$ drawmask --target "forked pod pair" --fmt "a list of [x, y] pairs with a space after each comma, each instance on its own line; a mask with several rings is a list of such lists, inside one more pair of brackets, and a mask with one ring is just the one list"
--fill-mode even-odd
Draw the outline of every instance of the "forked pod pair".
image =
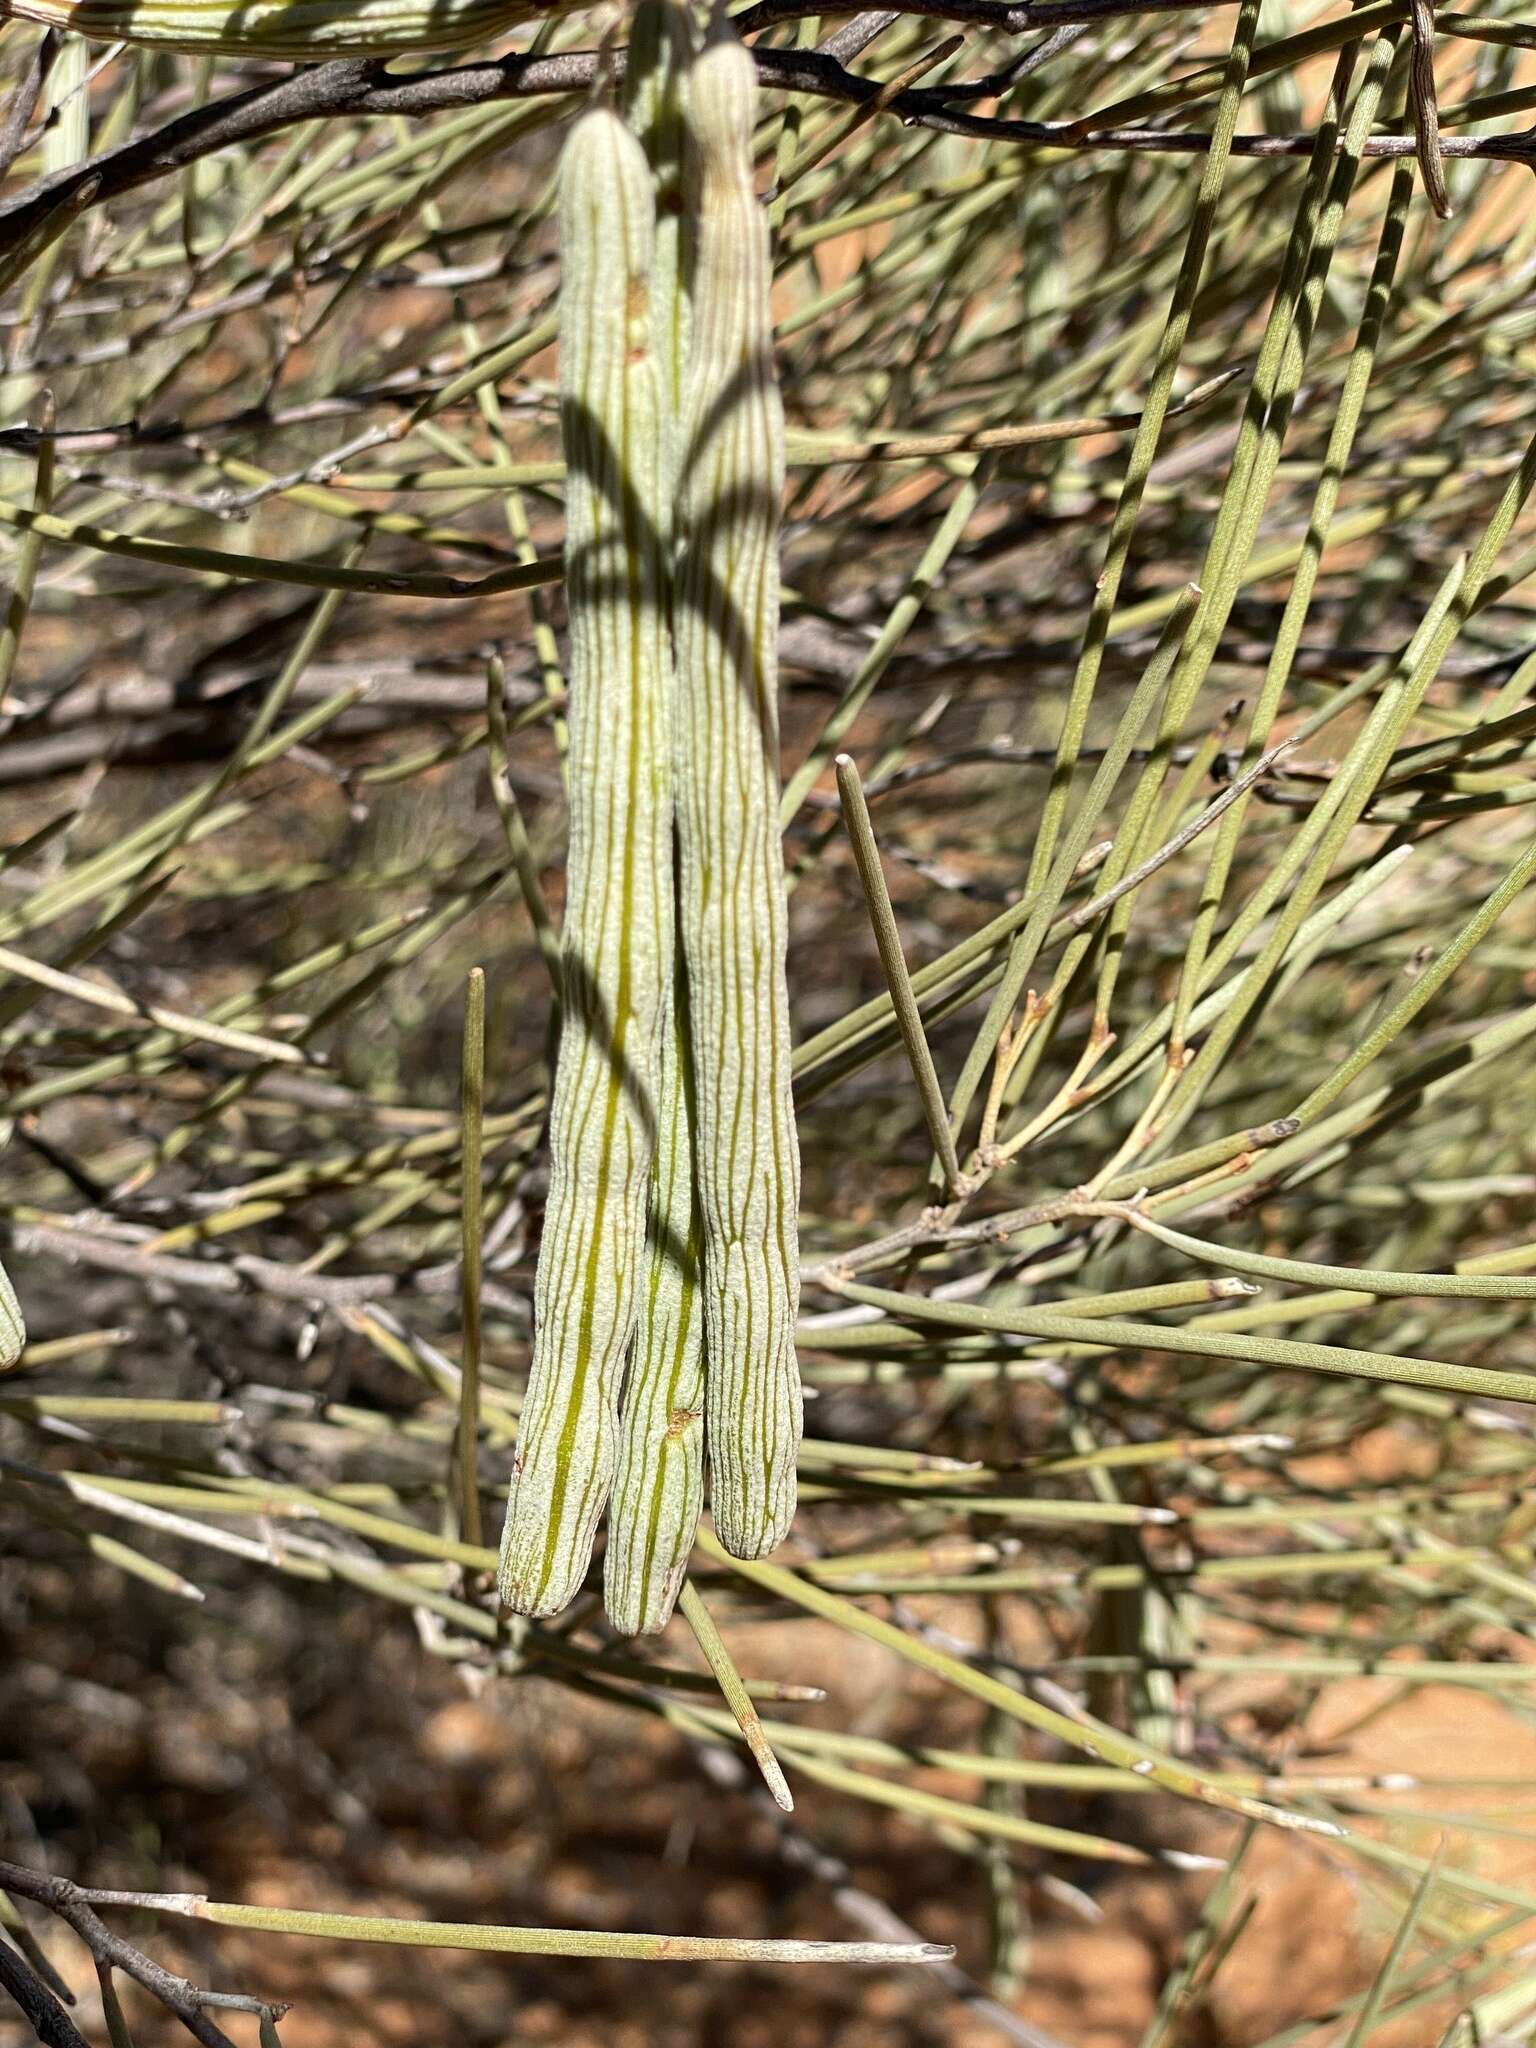
[[[603, 1508], [610, 1508], [604, 1591], [611, 1620], [626, 1635], [660, 1629], [676, 1601], [701, 1513], [706, 1438], [715, 1528], [730, 1552], [757, 1558], [780, 1542], [793, 1516], [802, 1403], [795, 1354], [799, 1165], [791, 1099], [776, 698], [783, 420], [773, 365], [768, 230], [753, 185], [756, 67], [728, 30], [697, 55], [688, 0], [643, 0], [633, 18], [624, 114], [600, 105], [573, 126], [560, 166], [562, 432], [566, 458], [570, 835], [562, 967], [563, 1031], [551, 1108], [551, 1182], [536, 1285], [535, 1340], [501, 1550], [499, 1590], [516, 1612], [543, 1616], [563, 1609], [584, 1581]], [[180, 48], [308, 59], [452, 48], [552, 9], [522, 0], [0, 0], [0, 11], [93, 37]]]
[[796, 1363], [798, 1158], [791, 1100], [776, 692], [783, 417], [773, 368], [768, 229], [752, 183], [756, 69], [740, 41], [720, 37], [693, 57], [689, 14], [676, 0], [646, 0], [636, 15], [625, 111], [589, 110], [570, 132], [560, 168], [562, 428], [566, 459], [566, 585], [570, 617], [570, 835], [563, 959], [564, 1024], [551, 1112], [552, 1175], [535, 1293], [535, 1341], [501, 1551], [500, 1592], [518, 1613], [550, 1615], [580, 1589], [605, 1504], [609, 1511], [604, 1597], [614, 1626], [631, 1635], [660, 1628], [676, 1600], [699, 1521], [707, 1440], [715, 1527], [732, 1553], [757, 1558], [782, 1540], [793, 1514], [802, 1404]]

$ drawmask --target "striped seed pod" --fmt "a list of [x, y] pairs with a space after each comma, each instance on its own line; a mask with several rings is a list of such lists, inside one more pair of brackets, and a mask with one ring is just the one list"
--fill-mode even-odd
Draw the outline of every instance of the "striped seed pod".
[[[677, 952], [670, 1009], [663, 1031], [657, 1077], [658, 1134], [648, 1217], [648, 1269], [623, 1400], [620, 1452], [610, 1507], [605, 1566], [605, 1602], [613, 1626], [625, 1635], [649, 1634], [666, 1626], [680, 1589], [702, 1507], [704, 1446], [703, 1315], [697, 1287], [701, 1226], [694, 1192], [693, 1115], [686, 978]], [[683, 98], [692, 50], [691, 23], [680, 0], [641, 0], [632, 24], [625, 97], [627, 116], [645, 148], [656, 184], [657, 226], [652, 272], [654, 329], [668, 423], [665, 496], [670, 514], [681, 456], [680, 406], [688, 343], [682, 179]]]
[[26, 1330], [22, 1311], [10, 1279], [4, 1268], [0, 1265], [0, 1371], [8, 1371], [19, 1362], [26, 1342]]
[[199, 53], [251, 54], [301, 60], [350, 55], [380, 55], [456, 48], [484, 39], [528, 20], [557, 11], [560, 0], [367, 0], [0, 0], [0, 18], [24, 18], [91, 39], [159, 46]]
[[654, 336], [671, 439], [669, 505], [681, 459], [680, 437], [691, 324], [687, 272], [684, 166], [685, 107], [689, 73], [694, 53], [694, 32], [686, 0], [641, 0], [634, 13], [627, 56], [624, 101], [627, 121], [642, 143], [651, 167], [656, 199], [656, 228], [653, 279]]
[[691, 998], [697, 1110], [697, 1181], [704, 1226], [702, 1277], [708, 1381], [706, 1413], [713, 1513], [722, 1542], [737, 1556], [759, 1557], [783, 1538], [793, 1514], [802, 1400], [792, 1338], [799, 1293], [796, 1227], [799, 1164], [790, 1088], [790, 1035], [785, 968], [786, 926], [780, 830], [777, 721], [778, 543], [784, 472], [783, 415], [773, 366], [768, 232], [751, 180], [757, 73], [746, 48], [733, 38], [713, 41], [692, 68], [687, 99], [686, 162], [692, 242], [692, 324], [679, 511], [682, 529], [674, 609], [678, 669], [677, 818], [681, 863], [681, 923]]
[[658, 1094], [660, 1121], [648, 1229], [649, 1262], [631, 1366], [624, 1396], [621, 1445], [611, 1502], [605, 1564], [605, 1604], [610, 1621], [622, 1635], [650, 1634], [666, 1626], [680, 1590], [700, 1517], [703, 1493], [705, 1383], [702, 1306], [698, 1286], [702, 1225], [694, 1190], [693, 1115], [686, 980], [680, 971], [659, 1067]]
[[561, 421], [566, 463], [566, 587], [570, 617], [569, 730], [570, 837], [562, 966], [564, 1021], [551, 1109], [551, 1181], [535, 1288], [535, 1345], [516, 1452], [499, 1569], [501, 1597], [518, 1613], [543, 1616], [562, 1609], [580, 1586], [612, 1479], [618, 1438], [618, 1397], [642, 1291], [647, 1194], [654, 1148], [656, 1067], [671, 962], [672, 870], [664, 552], [658, 523], [666, 473], [660, 380], [650, 340], [654, 205], [645, 153], [614, 112], [593, 109], [573, 127], [561, 164]]

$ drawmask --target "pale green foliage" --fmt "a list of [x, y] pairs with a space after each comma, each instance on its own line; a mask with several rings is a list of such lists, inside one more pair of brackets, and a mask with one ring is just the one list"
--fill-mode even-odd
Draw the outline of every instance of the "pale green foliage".
[[[1325, 2025], [1396, 2028], [1448, 1973], [1483, 2034], [1521, 2024], [1500, 1971], [1536, 1903], [1483, 1842], [1520, 1817], [1474, 1810], [1438, 1755], [1389, 1786], [1359, 1754], [1306, 1754], [1315, 1688], [1351, 1686], [1364, 1731], [1422, 1687], [1474, 1694], [1479, 1711], [1529, 1713], [1533, 1186], [1527, 1074], [1536, 1040], [1527, 0], [1435, 16], [1432, 56], [1455, 224], [1441, 227], [1421, 181], [1423, 39], [1402, 0], [1366, 0], [1295, 28], [1258, 1], [1152, 12], [1064, 39], [928, 18], [886, 24], [845, 63], [872, 86], [918, 76], [918, 98], [829, 103], [826, 28], [786, 21], [755, 35], [768, 77], [801, 81], [748, 106], [746, 74], [711, 216], [727, 290], [693, 350], [729, 394], [688, 472], [693, 548], [677, 625], [706, 648], [674, 686], [661, 658], [644, 723], [700, 817], [694, 839], [749, 850], [750, 904], [688, 977], [719, 1006], [722, 961], [741, 988], [700, 1077], [739, 1091], [743, 1131], [785, 1126], [746, 1063], [785, 1043], [771, 673], [770, 566], [781, 543], [805, 1301], [795, 1332], [817, 1432], [802, 1444], [794, 1563], [733, 1559], [698, 1515], [703, 1303], [675, 966], [669, 795], [641, 820], [652, 1070], [615, 1106], [624, 1195], [598, 1263], [603, 1384], [583, 1348], [542, 1340], [526, 1426], [541, 1448], [512, 1521], [544, 1597], [583, 1586], [560, 1621], [507, 1626], [462, 1481], [492, 1526], [521, 1417], [537, 1283], [544, 1326], [580, 1315], [534, 1268], [546, 1199], [550, 966], [563, 894], [570, 954], [609, 973], [588, 921], [591, 808], [631, 745], [621, 660], [604, 666], [599, 752], [579, 566], [569, 673], [559, 595], [563, 522], [623, 524], [556, 437], [552, 167], [577, 94], [475, 100], [548, 55], [604, 90], [605, 65], [667, 18], [553, 18], [453, 74], [432, 116], [345, 116], [224, 148], [187, 168], [154, 155], [160, 122], [251, 105], [271, 67], [78, 50], [54, 65], [12, 171], [32, 236], [10, 247], [5, 313], [11, 430], [48, 417], [58, 444], [8, 431], [0, 499], [7, 718], [0, 1029], [15, 1139], [2, 1205], [34, 1337], [0, 1406], [21, 1597], [69, 1600], [88, 1628], [87, 1589], [187, 1642], [223, 1602], [259, 1679], [279, 1640], [441, 1659], [551, 1720], [569, 1685], [679, 1740], [737, 1741], [743, 1695], [791, 1776], [818, 1788], [800, 1821], [819, 1856], [851, 1799], [901, 1815], [899, 1836], [869, 1821], [869, 1883], [916, 1839], [974, 1916], [961, 1938], [982, 1967], [980, 1868], [1003, 1891], [1091, 1862], [1142, 1867], [1191, 1841], [1231, 1855], [1234, 1812], [1335, 1831], [1327, 1854], [1397, 1905], [1444, 1834], [1413, 1942]], [[657, 392], [646, 403], [666, 463], [686, 457], [689, 258], [678, 111], [640, 64], [624, 87], [659, 207], [645, 271]], [[785, 1491], [761, 1468], [793, 1432], [787, 1373], [730, 1348], [712, 1389], [723, 1528], [742, 1548]], [[453, 1098], [465, 972], [486, 965], [483, 1349], [474, 1371], [457, 1283], [477, 1175]], [[354, 1939], [458, 1939], [452, 1915], [517, 1920], [512, 1901], [433, 1888], [430, 1921], [244, 1923]], [[847, 1689], [806, 1717], [793, 1684], [862, 1638], [894, 1674], [877, 1721]], [[773, 188], [775, 353], [792, 431], [787, 519], [777, 504], [758, 191]], [[1185, 2032], [1242, 1921], [1213, 1915], [1155, 2025]], [[740, 1661], [738, 1697], [677, 1625], [659, 1643], [615, 1642], [661, 1621], [675, 1585]], [[740, 719], [703, 773], [658, 710], [671, 688]], [[482, 1928], [486, 1947], [676, 1954], [651, 1936]], [[162, 790], [130, 764], [148, 719], [207, 749]], [[547, 1243], [569, 1255], [574, 1216], [568, 1080]], [[653, 615], [677, 592], [671, 491], [641, 463], [662, 543]], [[608, 1616], [582, 1576], [589, 1522], [609, 1473]], [[12, 23], [0, 67], [23, 79], [38, 34]], [[55, 1695], [9, 1673], [0, 1711]], [[1038, 1683], [997, 1668], [1052, 1642]], [[736, 1194], [729, 1154], [713, 1170], [717, 1212]]]

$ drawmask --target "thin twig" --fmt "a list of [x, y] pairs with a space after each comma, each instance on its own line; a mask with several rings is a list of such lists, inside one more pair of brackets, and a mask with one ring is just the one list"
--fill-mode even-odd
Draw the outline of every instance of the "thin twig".
[[154, 1003], [141, 1003], [115, 987], [84, 979], [30, 959], [6, 947], [0, 947], [0, 972], [13, 974], [54, 992], [145, 1025], [155, 1024], [180, 1036], [287, 1065], [325, 1065], [323, 1059], [286, 1042], [192, 1016]]
[[[495, 62], [400, 77], [375, 60], [351, 59], [319, 65], [207, 104], [143, 136], [31, 186], [0, 205], [0, 263], [14, 255], [56, 215], [62, 220], [177, 173], [223, 150], [255, 141], [305, 122], [363, 116], [412, 119], [515, 99], [585, 93], [601, 74], [622, 78], [624, 51], [507, 58]], [[1212, 137], [1202, 132], [1127, 127], [1080, 136], [1064, 125], [950, 112], [946, 101], [965, 96], [959, 81], [953, 88], [911, 89], [889, 101], [892, 117], [944, 133], [1096, 152], [1206, 153]], [[881, 83], [854, 74], [825, 51], [754, 49], [762, 81], [769, 86], [859, 106], [882, 95]], [[1536, 165], [1536, 132], [1457, 139], [1442, 142], [1443, 156]], [[1015, 31], [1125, 12], [1163, 11], [1159, 0], [1089, 9], [1090, 0], [1016, 11], [1024, 17]], [[1276, 160], [1311, 155], [1316, 140], [1310, 135], [1238, 135], [1230, 145], [1234, 155]], [[1364, 145], [1365, 156], [1395, 159], [1416, 154], [1415, 138], [1377, 134]], [[965, 0], [953, 0], [936, 12], [953, 19]], [[797, 4], [795, 16], [813, 10]]]
[[457, 1445], [461, 1540], [479, 1546], [482, 1535], [477, 1463], [481, 1313], [483, 1204], [482, 1171], [485, 1064], [486, 987], [485, 969], [476, 966], [468, 976], [462, 1062], [462, 1159], [461, 1244], [462, 1372], [459, 1396]]
[[925, 1120], [950, 1194], [958, 1199], [967, 1189], [939, 1081], [910, 978], [858, 771], [850, 756], [839, 753], [835, 765], [844, 816], [901, 1036], [916, 1081]]
[[1217, 821], [1236, 802], [1267, 775], [1298, 743], [1288, 739], [1268, 751], [1243, 775], [1237, 778], [1210, 804], [1151, 855], [1121, 878], [1116, 884], [1062, 918], [1052, 930], [1064, 932], [1078, 931], [1092, 923], [1117, 901], [1139, 887]]
[[[17, 1896], [32, 1901], [65, 1922], [83, 1942], [94, 1959], [133, 1978], [162, 2003], [205, 2048], [236, 2048], [228, 2035], [206, 2016], [205, 2006], [280, 2016], [289, 2006], [233, 1994], [207, 1994], [187, 1980], [179, 1978], [114, 1934], [93, 1911], [92, 1899], [100, 1901], [111, 1895], [88, 1894], [70, 1880], [35, 1872], [7, 1862], [0, 1862], [0, 1886]], [[60, 2038], [60, 2048], [76, 2048], [77, 2035]]]
[[762, 1728], [761, 1719], [707, 1607], [690, 1578], [685, 1580], [679, 1596], [679, 1605], [689, 1624], [767, 1786], [779, 1808], [788, 1814], [794, 1810], [794, 1801], [781, 1768]]

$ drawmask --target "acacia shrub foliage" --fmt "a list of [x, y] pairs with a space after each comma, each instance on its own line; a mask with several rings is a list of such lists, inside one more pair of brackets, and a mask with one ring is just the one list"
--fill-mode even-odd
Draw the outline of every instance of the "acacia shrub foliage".
[[[809, 1416], [792, 1540], [764, 1565], [694, 1554], [695, 1633], [618, 1643], [591, 1597], [552, 1623], [509, 1625], [487, 1576], [528, 1362], [565, 836], [554, 168], [563, 133], [623, 48], [624, 26], [577, 8], [453, 56], [376, 68], [91, 43], [9, 21], [1, 516], [13, 593], [0, 642], [9, 810], [0, 912], [9, 1255], [31, 1338], [0, 1403], [17, 1939], [74, 1972], [44, 1865], [98, 1885], [246, 1901], [258, 1931], [184, 1954], [164, 1913], [131, 1931], [205, 1980], [233, 1953], [261, 1999], [285, 1989], [280, 1908], [465, 1921], [514, 1952], [563, 1919], [580, 1954], [641, 1954], [649, 1932], [723, 1933], [710, 1901], [729, 1874], [747, 1887], [722, 1936], [955, 1941], [961, 1968], [899, 1992], [923, 2026], [997, 2025], [1019, 2034], [1063, 1903], [1151, 1870], [1193, 1929], [1148, 2038], [1185, 2029], [1245, 1923], [1246, 1855], [1325, 1853], [1406, 1922], [1357, 2020], [1410, 2011], [1536, 1902], [1485, 1860], [1499, 1823], [1432, 1754], [1409, 1785], [1318, 1762], [1314, 1710], [1367, 1677], [1377, 1704], [1449, 1684], [1516, 1735], [1527, 1716], [1531, 1159], [1532, 433], [1531, 27], [1513, 0], [1474, 18], [1389, 0], [1306, 19], [1270, 5], [1105, 14], [1088, 0], [1036, 28], [986, 5], [821, 21], [750, 11], [788, 442], [781, 689]], [[494, 1798], [454, 1803], [402, 1700], [444, 1705], [490, 1680], [508, 1758]], [[753, 1813], [711, 1667], [712, 1615], [747, 1674], [800, 1809], [784, 1829]], [[1490, 1949], [1458, 1994], [1483, 2032], [1518, 2029], [1536, 1993]], [[504, 1977], [412, 1978], [423, 2039], [481, 2015]], [[460, 1111], [465, 975], [489, 991], [483, 1118]], [[699, 2026], [714, 1991], [707, 1971], [644, 1979], [656, 2025]], [[478, 1184], [479, 1357], [464, 1346], [465, 1183]], [[861, 1996], [843, 1976], [784, 2009], [826, 2026]], [[608, 1979], [528, 1960], [567, 2008]], [[241, 1847], [210, 1818], [221, 1771], [240, 1787]], [[1187, 1898], [1191, 1855], [1228, 1866], [1198, 1920]], [[250, 1852], [258, 1815], [281, 1848], [275, 1889]], [[1275, 2023], [1322, 2010], [1322, 1984], [1293, 1985]], [[267, 1762], [250, 1780], [220, 1721]]]

